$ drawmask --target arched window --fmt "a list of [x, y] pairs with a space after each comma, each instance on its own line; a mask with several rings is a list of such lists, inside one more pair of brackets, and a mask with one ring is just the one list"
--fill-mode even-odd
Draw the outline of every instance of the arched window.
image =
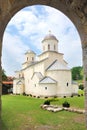
[[67, 81], [67, 88], [69, 84]]
[[48, 50], [50, 50], [50, 45], [48, 43]]
[[45, 90], [47, 90], [47, 87], [45, 87]]

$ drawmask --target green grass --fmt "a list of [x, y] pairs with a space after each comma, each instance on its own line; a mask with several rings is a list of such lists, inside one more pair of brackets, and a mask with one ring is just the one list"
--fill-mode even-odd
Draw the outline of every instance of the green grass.
[[83, 80], [74, 80], [79, 83], [77, 84], [82, 84], [83, 82]]
[[80, 97], [75, 96], [73, 97], [63, 98], [59, 98], [59, 100], [57, 99], [54, 100], [56, 101], [52, 101], [51, 104], [54, 104], [62, 106], [62, 103], [66, 102], [64, 101], [68, 101], [69, 104], [70, 102], [70, 106], [78, 109], [78, 108], [83, 109], [84, 109], [84, 96], [80, 96]]
[[83, 94], [84, 96], [84, 90], [79, 89], [78, 92], [79, 95]]
[[[45, 99], [41, 99], [31, 98], [26, 96], [22, 96], [4, 95], [6, 96], [2, 96], [2, 130], [39, 130], [59, 130], [86, 130], [85, 127], [84, 115], [83, 114], [79, 114], [65, 111], [63, 111], [55, 113], [49, 112], [40, 108], [40, 105], [43, 104], [44, 100]], [[76, 107], [84, 108], [84, 97], [72, 97], [74, 98], [59, 99], [58, 101], [54, 102], [51, 103], [56, 104], [60, 104], [66, 99], [71, 102], [69, 103]]]

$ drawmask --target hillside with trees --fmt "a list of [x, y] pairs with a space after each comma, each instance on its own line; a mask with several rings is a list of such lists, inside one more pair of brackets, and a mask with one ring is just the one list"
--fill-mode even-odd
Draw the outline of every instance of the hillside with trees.
[[72, 74], [72, 80], [83, 80], [83, 67], [79, 66], [75, 67], [74, 66], [71, 70]]
[[79, 66], [75, 67], [74, 66], [71, 70], [72, 74], [72, 80], [74, 80], [78, 82], [79, 88], [79, 89], [83, 90], [84, 89], [83, 78], [83, 67]]
[[7, 76], [5, 71], [6, 70], [2, 69], [2, 81], [6, 81], [7, 80]]

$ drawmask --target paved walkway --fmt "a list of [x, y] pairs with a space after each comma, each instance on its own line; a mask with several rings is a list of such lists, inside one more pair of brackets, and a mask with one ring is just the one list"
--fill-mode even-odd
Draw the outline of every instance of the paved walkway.
[[74, 112], [82, 114], [86, 113], [85, 112], [85, 110], [81, 109], [74, 108], [70, 107], [69, 108], [57, 106], [58, 105], [41, 105], [41, 108], [49, 111], [56, 112], [66, 110], [64, 111]]

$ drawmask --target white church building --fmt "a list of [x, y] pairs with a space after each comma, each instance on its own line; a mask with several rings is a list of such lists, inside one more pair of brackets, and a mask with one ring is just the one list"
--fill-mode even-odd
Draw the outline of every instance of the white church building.
[[16, 94], [21, 94], [26, 93], [24, 94], [30, 95], [36, 97], [53, 97], [58, 96], [56, 97], [65, 96], [70, 96], [73, 94], [77, 94], [78, 92], [78, 85], [74, 83], [75, 84], [72, 84], [72, 80], [71, 71], [68, 66], [67, 62], [63, 59], [63, 53], [59, 53], [58, 48], [58, 41], [56, 37], [50, 33], [47, 35], [46, 35], [42, 41], [42, 45], [43, 51], [40, 55], [37, 56], [33, 51], [27, 51], [25, 54], [25, 61], [22, 65], [22, 69], [20, 71], [16, 71], [15, 73], [15, 77], [13, 83], [13, 93]]

